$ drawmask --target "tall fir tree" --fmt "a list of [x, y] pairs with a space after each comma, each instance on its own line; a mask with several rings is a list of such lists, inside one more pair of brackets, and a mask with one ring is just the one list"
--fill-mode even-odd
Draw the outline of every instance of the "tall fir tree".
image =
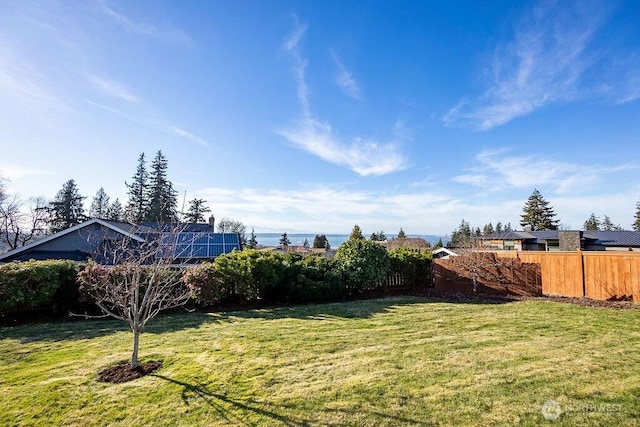
[[118, 198], [114, 202], [109, 205], [106, 215], [106, 219], [118, 221], [122, 221], [125, 219], [125, 215], [123, 207]]
[[258, 245], [257, 238], [253, 228], [252, 229], [251, 234], [247, 244], [250, 249], [256, 249]]
[[349, 240], [365, 240], [360, 227], [356, 224], [353, 228], [351, 234], [349, 238]]
[[614, 224], [611, 220], [607, 215], [604, 215], [603, 219], [601, 223], [601, 230], [606, 231], [621, 231], [622, 227], [618, 224]]
[[286, 251], [286, 249], [290, 244], [291, 242], [286, 232], [284, 232], [281, 236], [279, 243], [281, 248]]
[[596, 231], [600, 230], [601, 224], [601, 223], [598, 217], [596, 217], [594, 213], [592, 213], [589, 218], [585, 221], [583, 225], [583, 229], [586, 231]]
[[80, 195], [74, 180], [72, 179], [63, 184], [62, 189], [58, 191], [53, 201], [49, 205], [50, 218], [49, 221], [49, 228], [52, 233], [58, 232], [81, 223], [86, 220], [83, 205], [85, 197]]
[[405, 238], [406, 236], [406, 235], [403, 229], [401, 227], [397, 235], [397, 238]]
[[538, 190], [534, 189], [533, 193], [528, 199], [523, 208], [523, 214], [521, 214], [521, 226], [523, 227], [530, 226], [532, 231], [539, 230], [558, 230], [559, 220], [555, 219], [556, 215], [554, 211]]
[[145, 217], [145, 221], [160, 222], [160, 223], [177, 221], [178, 217], [177, 210], [177, 191], [174, 190], [173, 185], [169, 180], [167, 175], [168, 165], [168, 160], [159, 150], [151, 164], [151, 169], [149, 173], [149, 183], [147, 195], [147, 199], [149, 203], [148, 211]]
[[640, 201], [638, 201], [636, 205], [636, 211], [634, 219], [634, 221], [632, 224], [632, 226], [633, 230], [638, 231], [640, 231]]
[[149, 209], [149, 205], [147, 197], [149, 184], [149, 176], [146, 167], [145, 153], [141, 153], [138, 158], [138, 164], [136, 172], [132, 178], [131, 184], [125, 182], [128, 192], [129, 199], [125, 211], [126, 220], [132, 223], [137, 224], [145, 220]]
[[187, 212], [184, 217], [185, 222], [190, 222], [197, 223], [206, 221], [205, 214], [211, 212], [210, 208], [205, 205], [205, 200], [195, 198], [189, 202], [189, 207]]
[[108, 217], [108, 213], [110, 205], [110, 199], [102, 187], [96, 192], [96, 194], [92, 201], [89, 212], [89, 217], [94, 218], [98, 218], [105, 219]]

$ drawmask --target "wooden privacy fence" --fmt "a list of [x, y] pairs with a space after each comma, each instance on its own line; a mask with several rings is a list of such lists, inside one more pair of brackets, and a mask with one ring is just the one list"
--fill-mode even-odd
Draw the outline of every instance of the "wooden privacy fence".
[[542, 294], [574, 297], [585, 297], [598, 300], [627, 300], [640, 301], [640, 253], [636, 252], [590, 251], [558, 252], [519, 251], [498, 253], [499, 257], [515, 257], [525, 262], [533, 262], [541, 265], [542, 281]]
[[[506, 273], [504, 268], [487, 275], [489, 286], [477, 287], [478, 292], [499, 293], [535, 294], [536, 290], [532, 285], [535, 280], [536, 271], [531, 269], [530, 265], [537, 265], [540, 284], [541, 294], [570, 297], [585, 297], [598, 300], [627, 300], [640, 301], [640, 252], [587, 251], [565, 252], [506, 251], [493, 253], [496, 257], [504, 260], [511, 259], [520, 261], [514, 265], [515, 271], [521, 271], [516, 275], [509, 273], [501, 280], [496, 280], [494, 276]], [[437, 290], [471, 292], [470, 282], [474, 266], [473, 260], [464, 255], [446, 260], [434, 260], [434, 284]], [[520, 286], [505, 286], [504, 283], [521, 281]], [[492, 263], [480, 260], [485, 266]]]
[[487, 252], [472, 252], [460, 256], [434, 260], [433, 265], [433, 280], [436, 291], [447, 292], [484, 293], [510, 295], [537, 296], [542, 295], [541, 265], [535, 263], [525, 262], [515, 257], [498, 257], [495, 253]]

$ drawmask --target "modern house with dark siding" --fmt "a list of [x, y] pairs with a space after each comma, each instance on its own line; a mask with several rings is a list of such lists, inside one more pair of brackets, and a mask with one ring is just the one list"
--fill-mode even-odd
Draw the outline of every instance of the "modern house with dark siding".
[[543, 230], [541, 231], [513, 231], [490, 234], [476, 238], [479, 248], [494, 250], [573, 251], [573, 250], [602, 251], [640, 251], [640, 232], [624, 230], [618, 231], [593, 231], [557, 230]]

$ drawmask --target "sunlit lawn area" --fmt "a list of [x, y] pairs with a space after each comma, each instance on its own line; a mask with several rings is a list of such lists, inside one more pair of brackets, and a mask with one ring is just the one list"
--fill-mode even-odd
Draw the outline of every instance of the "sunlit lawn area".
[[[410, 297], [213, 314], [191, 313], [161, 316], [151, 322], [141, 341], [141, 360], [161, 359], [165, 365], [153, 375], [123, 384], [108, 384], [95, 381], [98, 370], [130, 357], [131, 334], [124, 323], [103, 320], [34, 324], [0, 329], [0, 425], [129, 425], [496, 425], [640, 425], [640, 310], [618, 310], [540, 301], [497, 303], [454, 303]], [[563, 412], [556, 421], [544, 419], [540, 408], [549, 399], [558, 402]]]

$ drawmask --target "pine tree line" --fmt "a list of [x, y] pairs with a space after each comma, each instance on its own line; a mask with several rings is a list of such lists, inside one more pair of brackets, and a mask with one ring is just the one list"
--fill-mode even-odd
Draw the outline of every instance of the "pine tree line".
[[182, 214], [178, 212], [177, 192], [168, 177], [168, 161], [162, 152], [158, 150], [148, 170], [145, 154], [140, 154], [135, 174], [133, 175], [130, 183], [125, 182], [128, 196], [128, 203], [124, 207], [118, 198], [112, 202], [103, 187], [99, 189], [92, 200], [89, 211], [85, 214], [84, 205], [85, 197], [80, 195], [77, 185], [73, 179], [67, 181], [48, 206], [48, 217], [49, 231], [54, 233], [76, 225], [90, 218], [97, 218], [109, 220], [126, 221], [135, 224], [146, 222], [176, 222], [182, 219], [188, 222], [206, 222], [205, 216], [210, 210], [203, 199], [194, 199], [190, 201], [188, 211]]

